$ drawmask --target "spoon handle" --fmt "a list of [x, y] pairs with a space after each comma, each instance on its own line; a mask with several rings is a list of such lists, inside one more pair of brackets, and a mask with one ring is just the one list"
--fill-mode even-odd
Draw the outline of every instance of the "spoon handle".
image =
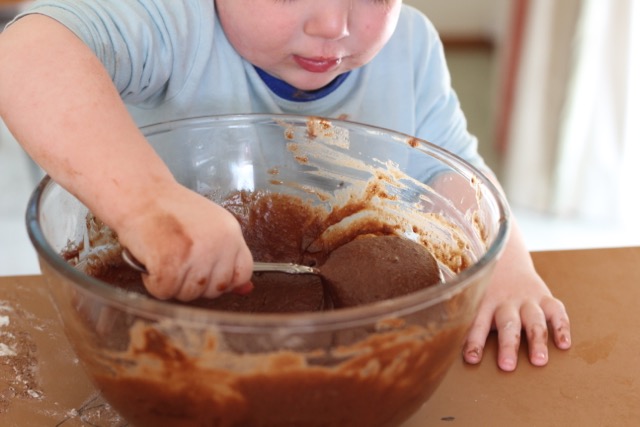
[[[319, 275], [320, 271], [316, 268], [292, 263], [276, 263], [254, 262], [253, 272], [280, 272], [292, 274], [314, 274]], [[147, 271], [145, 266], [133, 256], [127, 248], [123, 248], [122, 255], [123, 260], [131, 267], [137, 271], [147, 274]]]
[[315, 274], [319, 276], [320, 272], [317, 268], [308, 266], [290, 263], [276, 263], [258, 262], [254, 262], [253, 272], [280, 272], [292, 274]]
[[141, 273], [148, 274], [146, 267], [139, 261], [135, 258], [127, 248], [123, 248], [121, 256], [125, 263], [135, 270]]

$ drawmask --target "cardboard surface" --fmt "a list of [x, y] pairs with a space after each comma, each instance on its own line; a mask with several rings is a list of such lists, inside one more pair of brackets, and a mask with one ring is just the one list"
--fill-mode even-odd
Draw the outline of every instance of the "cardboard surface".
[[512, 373], [500, 372], [496, 366], [496, 341], [494, 335], [488, 344], [485, 359], [480, 366], [469, 366], [460, 361], [455, 364], [437, 392], [406, 427], [419, 427], [437, 425], [466, 426], [490, 425], [501, 426], [640, 426], [640, 365], [637, 358], [640, 353], [640, 315], [637, 310], [640, 303], [640, 247], [614, 249], [584, 250], [533, 253], [534, 261], [539, 272], [557, 297], [563, 301], [570, 315], [573, 346], [569, 351], [559, 351], [551, 344], [548, 366], [541, 368], [530, 365], [526, 358], [526, 346], [521, 346], [519, 367]]
[[89, 381], [67, 341], [57, 314], [49, 298], [42, 276], [0, 277], [0, 427], [77, 427], [81, 426], [120, 427], [128, 425], [101, 397]]
[[[637, 426], [640, 422], [640, 367], [636, 359], [640, 351], [640, 317], [637, 308], [640, 303], [640, 248], [540, 252], [532, 254], [538, 270], [554, 292], [566, 305], [572, 320], [573, 348], [567, 352], [551, 348], [549, 365], [543, 368], [532, 367], [526, 360], [526, 345], [521, 348], [520, 364], [514, 373], [500, 372], [496, 365], [496, 341], [493, 335], [488, 342], [484, 361], [478, 366], [465, 365], [461, 359], [456, 361], [439, 389], [404, 427], [501, 425], [518, 426], [577, 426], [594, 425]], [[103, 427], [128, 425], [103, 400], [91, 385], [67, 343], [40, 276], [0, 277], [0, 424], [4, 427]]]

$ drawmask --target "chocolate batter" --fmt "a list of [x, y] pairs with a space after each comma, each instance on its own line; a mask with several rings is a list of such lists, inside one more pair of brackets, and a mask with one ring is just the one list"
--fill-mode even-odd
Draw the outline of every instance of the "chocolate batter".
[[[328, 242], [322, 241], [323, 230], [344, 218], [319, 208], [314, 208], [297, 198], [280, 194], [257, 192], [253, 193], [241, 192], [228, 197], [222, 204], [235, 215], [242, 227], [243, 233], [255, 259], [260, 261], [301, 263], [320, 267], [323, 277], [266, 272], [253, 274], [254, 290], [248, 295], [226, 294], [213, 300], [200, 299], [187, 304], [211, 309], [241, 312], [304, 312], [356, 306], [401, 296], [440, 283], [441, 277], [437, 261], [424, 246], [396, 235], [388, 225], [376, 220], [370, 220]], [[118, 251], [112, 250], [83, 263], [86, 272], [116, 286], [147, 294], [140, 276], [132, 271], [121, 261]], [[92, 217], [87, 223], [93, 239], [101, 243], [116, 238], [107, 228], [100, 234], [100, 222]], [[353, 215], [353, 206], [342, 209], [345, 215]], [[72, 259], [77, 253], [64, 255]], [[366, 235], [358, 234], [364, 228]]]
[[[133, 425], [140, 427], [303, 427], [397, 427], [419, 408], [432, 393], [445, 375], [464, 333], [464, 328], [453, 327], [432, 335], [420, 327], [412, 326], [399, 330], [372, 335], [358, 344], [344, 347], [345, 356], [342, 363], [335, 357], [325, 355], [333, 364], [329, 366], [315, 365], [307, 354], [284, 350], [258, 356], [251, 361], [235, 362], [222, 352], [194, 357], [165, 341], [163, 337], [148, 331], [133, 331], [135, 336], [130, 352], [118, 355], [123, 362], [115, 366], [113, 372], [93, 376], [105, 398]], [[146, 366], [159, 366], [151, 376]], [[231, 355], [237, 361], [249, 356]], [[233, 368], [237, 364], [245, 368]], [[134, 362], [127, 367], [126, 361]]]
[[188, 304], [200, 307], [219, 310], [254, 313], [287, 313], [319, 311], [331, 308], [330, 300], [326, 299], [323, 284], [320, 277], [311, 275], [296, 275], [268, 272], [270, 273], [255, 273], [252, 279], [255, 289], [248, 295], [240, 295], [229, 293], [214, 299], [199, 299]]

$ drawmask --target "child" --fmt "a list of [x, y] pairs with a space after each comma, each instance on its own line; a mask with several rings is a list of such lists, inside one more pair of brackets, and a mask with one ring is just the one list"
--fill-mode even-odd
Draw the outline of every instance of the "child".
[[[178, 184], [139, 131], [140, 126], [167, 120], [206, 115], [259, 112], [299, 114], [343, 118], [400, 131], [434, 142], [487, 171], [452, 90], [440, 40], [426, 17], [398, 0], [147, 0], [108, 2], [96, 0], [41, 0], [4, 30], [0, 38], [0, 115], [29, 154], [60, 184], [74, 194], [118, 233], [121, 241], [150, 270], [144, 284], [156, 297], [189, 300], [199, 296], [214, 297], [225, 291], [248, 292], [253, 260], [236, 221], [226, 210]], [[568, 314], [535, 271], [516, 225], [464, 345], [463, 354], [467, 363], [479, 363], [489, 330], [497, 329], [499, 340], [498, 365], [505, 371], [515, 370], [521, 330], [526, 332], [531, 364], [544, 365], [547, 361], [547, 323], [552, 327], [555, 344], [564, 350], [571, 345]]]

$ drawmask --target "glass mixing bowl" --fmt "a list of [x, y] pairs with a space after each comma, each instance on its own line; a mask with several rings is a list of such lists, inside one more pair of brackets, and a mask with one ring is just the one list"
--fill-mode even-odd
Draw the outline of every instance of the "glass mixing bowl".
[[[362, 306], [318, 312], [266, 314], [224, 312], [158, 300], [102, 282], [71, 265], [60, 255], [69, 245], [87, 241], [87, 207], [46, 176], [32, 196], [27, 211], [27, 228], [39, 257], [41, 267], [70, 343], [93, 381], [113, 407], [136, 426], [399, 426], [433, 394], [456, 356], [507, 238], [508, 212], [502, 195], [485, 175], [457, 157], [425, 141], [391, 131], [349, 122], [311, 117], [270, 115], [240, 115], [196, 118], [143, 127], [144, 134], [182, 184], [219, 202], [234, 191], [267, 191], [292, 195], [328, 211], [376, 190], [369, 207], [357, 214], [389, 222], [398, 233], [425, 244], [437, 258], [447, 281], [417, 292]], [[358, 219], [348, 218], [341, 226], [357, 227]], [[115, 248], [94, 247], [93, 252]]]

